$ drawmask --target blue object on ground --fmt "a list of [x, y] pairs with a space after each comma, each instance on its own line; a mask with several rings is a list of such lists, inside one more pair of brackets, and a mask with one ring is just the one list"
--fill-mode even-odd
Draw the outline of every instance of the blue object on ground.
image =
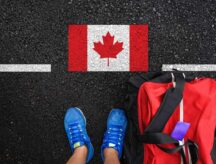
[[91, 142], [86, 130], [86, 121], [85, 117], [80, 109], [75, 107], [76, 108], [72, 108], [68, 109], [65, 115], [64, 121], [64, 125], [68, 138], [72, 152], [73, 153], [75, 149], [81, 146], [86, 145], [87, 149], [88, 149], [88, 153], [86, 162], [89, 162], [92, 158], [94, 153], [94, 149]]
[[118, 151], [118, 158], [120, 159], [122, 155], [122, 151], [123, 147], [125, 133], [127, 125], [127, 119], [124, 110], [120, 109], [113, 109], [110, 113], [107, 122], [107, 129], [104, 135], [103, 143], [101, 147], [101, 156], [104, 161], [104, 156], [103, 152], [105, 148], [112, 148]]

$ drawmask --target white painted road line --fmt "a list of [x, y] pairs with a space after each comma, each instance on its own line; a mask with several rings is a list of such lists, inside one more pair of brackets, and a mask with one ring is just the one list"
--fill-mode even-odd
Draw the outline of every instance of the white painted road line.
[[162, 71], [173, 71], [173, 69], [175, 69], [179, 71], [216, 71], [216, 64], [163, 64], [162, 67]]
[[0, 64], [0, 72], [51, 72], [51, 64]]

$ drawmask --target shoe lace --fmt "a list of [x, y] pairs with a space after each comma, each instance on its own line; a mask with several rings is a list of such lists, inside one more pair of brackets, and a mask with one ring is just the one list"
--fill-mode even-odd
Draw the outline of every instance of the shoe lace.
[[123, 143], [124, 133], [122, 126], [116, 125], [111, 126], [113, 127], [108, 128], [106, 134], [106, 138], [105, 136], [106, 141], [116, 144], [121, 145]]
[[83, 133], [83, 131], [80, 124], [76, 122], [75, 123], [69, 124], [68, 127], [69, 127], [70, 141], [73, 143], [80, 142], [84, 142], [85, 138], [86, 139]]

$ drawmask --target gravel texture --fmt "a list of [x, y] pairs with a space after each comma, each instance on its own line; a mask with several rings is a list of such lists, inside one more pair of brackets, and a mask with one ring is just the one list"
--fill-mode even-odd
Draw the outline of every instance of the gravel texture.
[[[110, 110], [114, 107], [121, 107], [126, 90], [126, 85], [125, 83], [132, 73], [71, 73], [67, 72], [67, 24], [138, 24], [149, 23], [149, 71], [160, 71], [161, 64], [172, 64], [176, 63], [187, 64], [216, 64], [216, 2], [212, 0], [208, 0], [204, 1], [200, 0], [192, 1], [194, 0], [155, 0], [149, 1], [139, 0], [135, 1], [119, 0], [68, 0], [56, 1], [46, 0], [42, 1], [34, 0], [0, 0], [0, 64], [25, 63], [25, 64], [46, 63], [52, 63], [52, 73], [0, 73], [0, 163], [36, 164], [65, 163], [71, 154], [70, 149], [63, 126], [63, 119], [66, 109], [72, 106], [78, 106], [83, 110], [88, 122], [87, 128], [90, 136], [95, 147], [95, 156], [91, 163], [101, 163], [100, 156], [100, 147], [106, 123], [106, 119]], [[198, 75], [204, 75], [216, 77], [216, 73], [198, 73]]]

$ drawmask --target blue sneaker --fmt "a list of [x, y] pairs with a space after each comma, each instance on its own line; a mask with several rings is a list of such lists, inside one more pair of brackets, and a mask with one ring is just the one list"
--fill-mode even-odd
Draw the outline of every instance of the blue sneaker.
[[107, 129], [104, 135], [103, 143], [101, 147], [101, 156], [104, 161], [104, 149], [107, 148], [112, 148], [118, 151], [118, 157], [120, 160], [122, 153], [123, 145], [125, 133], [127, 125], [127, 119], [124, 111], [120, 109], [113, 109], [110, 113], [107, 122]]
[[92, 145], [89, 137], [86, 130], [86, 120], [82, 112], [79, 108], [72, 108], [68, 109], [65, 115], [64, 122], [64, 126], [67, 134], [71, 149], [72, 149], [72, 153], [74, 152], [75, 148], [77, 148], [81, 146], [86, 145], [88, 152], [86, 163], [90, 161], [92, 159], [94, 151], [94, 149]]

